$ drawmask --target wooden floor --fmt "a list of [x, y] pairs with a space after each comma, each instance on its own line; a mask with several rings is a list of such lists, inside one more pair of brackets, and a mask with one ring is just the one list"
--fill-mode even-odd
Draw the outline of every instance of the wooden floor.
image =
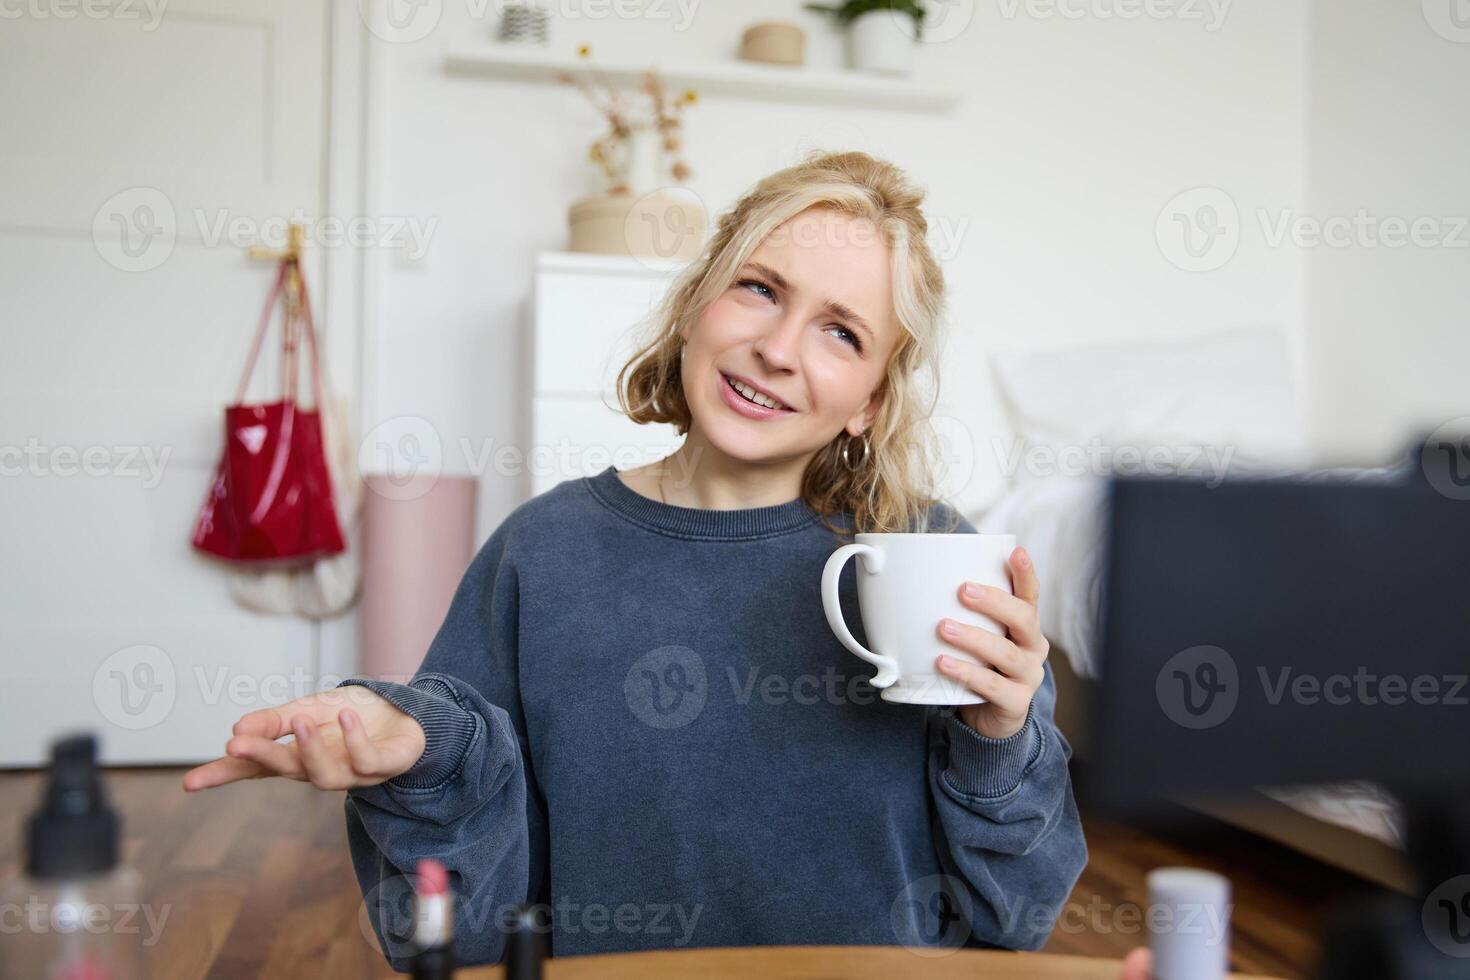
[[[115, 805], [124, 818], [124, 856], [144, 874], [155, 919], [167, 914], [148, 953], [150, 980], [211, 977], [372, 977], [389, 973], [370, 933], [346, 847], [342, 793], [324, 793], [284, 780], [253, 781], [187, 796], [179, 786], [180, 769], [111, 769], [107, 777]], [[1165, 837], [1093, 818], [1084, 818], [1091, 859], [1046, 948], [1050, 952], [1116, 957], [1147, 941], [1138, 922], [1147, 898], [1143, 876], [1153, 867], [1183, 863], [1228, 873], [1233, 883], [1232, 966], [1236, 971], [1292, 978], [1311, 976], [1322, 913], [1332, 900], [1362, 887], [1358, 880], [1283, 848], [1216, 824], [1207, 833]], [[41, 785], [38, 772], [0, 773], [0, 874], [9, 879], [22, 861], [21, 833]]]

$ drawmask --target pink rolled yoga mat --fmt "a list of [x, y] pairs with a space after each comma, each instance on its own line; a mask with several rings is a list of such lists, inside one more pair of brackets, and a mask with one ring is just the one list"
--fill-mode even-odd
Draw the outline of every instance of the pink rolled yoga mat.
[[363, 568], [359, 628], [359, 675], [404, 683], [416, 671], [444, 619], [457, 586], [473, 557], [476, 492], [475, 478], [422, 475], [405, 484], [384, 475], [367, 475], [363, 515]]

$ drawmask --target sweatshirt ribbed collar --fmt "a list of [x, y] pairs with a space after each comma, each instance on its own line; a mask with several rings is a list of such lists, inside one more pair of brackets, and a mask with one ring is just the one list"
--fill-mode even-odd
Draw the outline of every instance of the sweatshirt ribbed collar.
[[804, 527], [818, 520], [821, 516], [801, 498], [780, 504], [750, 508], [720, 510], [679, 506], [648, 498], [623, 483], [615, 466], [610, 465], [600, 473], [583, 478], [583, 482], [594, 496], [609, 508], [650, 529], [678, 537], [714, 540], [746, 540], [781, 534]]

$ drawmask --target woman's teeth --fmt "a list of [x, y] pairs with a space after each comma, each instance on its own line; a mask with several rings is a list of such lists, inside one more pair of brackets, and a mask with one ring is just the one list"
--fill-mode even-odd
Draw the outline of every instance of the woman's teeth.
[[787, 406], [763, 394], [736, 380], [727, 378], [729, 385], [748, 400], [765, 407], [780, 410], [787, 410]]

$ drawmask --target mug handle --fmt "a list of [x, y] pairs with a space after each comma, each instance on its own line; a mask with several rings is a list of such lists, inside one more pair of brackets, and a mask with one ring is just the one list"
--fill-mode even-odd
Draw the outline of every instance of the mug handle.
[[887, 688], [899, 679], [899, 666], [893, 658], [872, 652], [855, 640], [843, 618], [839, 598], [839, 581], [841, 570], [849, 558], [857, 554], [863, 554], [863, 563], [869, 574], [880, 574], [884, 565], [884, 553], [874, 546], [861, 543], [843, 545], [829, 557], [824, 568], [821, 587], [823, 607], [829, 626], [842, 644], [855, 655], [879, 668], [879, 672], [869, 681], [874, 688]]

